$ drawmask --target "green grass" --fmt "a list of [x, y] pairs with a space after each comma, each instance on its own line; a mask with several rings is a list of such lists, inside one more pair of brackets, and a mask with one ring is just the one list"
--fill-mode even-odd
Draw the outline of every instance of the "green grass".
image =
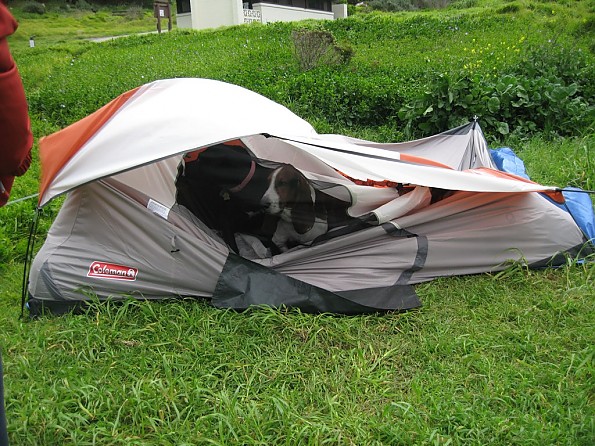
[[593, 437], [592, 389], [589, 380], [593, 372], [593, 289], [587, 285], [595, 273], [594, 265], [541, 274], [516, 269], [501, 279], [487, 276], [444, 280], [417, 288], [425, 301], [424, 309], [403, 314], [343, 317], [257, 309], [244, 313], [216, 310], [200, 302], [148, 304], [131, 301], [119, 307], [102, 305], [84, 315], [47, 318], [32, 322], [18, 322], [14, 309], [0, 339], [5, 348], [9, 428], [17, 444], [210, 444], [466, 444], [589, 444]]
[[[536, 137], [529, 141], [516, 143], [517, 151], [528, 166], [528, 172], [532, 179], [545, 184], [562, 184], [581, 188], [587, 190], [595, 190], [595, 179], [593, 175], [595, 171], [595, 137], [592, 133], [583, 137], [568, 138], [549, 141]], [[556, 166], [555, 170], [550, 166]]]
[[[334, 444], [341, 445], [591, 445], [595, 440], [595, 326], [595, 264], [570, 264], [557, 270], [529, 271], [517, 265], [500, 274], [441, 279], [415, 287], [425, 306], [411, 312], [347, 317], [258, 308], [242, 313], [214, 309], [202, 301], [152, 303], [129, 301], [123, 305], [92, 306], [86, 314], [19, 320], [23, 260], [35, 199], [0, 208], [0, 338], [5, 370], [6, 404], [11, 444], [34, 445]], [[454, 2], [447, 10], [388, 15], [371, 14], [322, 25], [355, 50], [354, 60], [346, 67], [319, 70], [329, 76], [314, 84], [315, 75], [299, 73], [288, 39], [293, 25], [246, 26], [208, 31], [139, 36], [98, 44], [84, 40], [89, 36], [145, 32], [152, 28], [124, 22], [106, 12], [83, 19], [53, 12], [45, 17], [19, 15], [20, 29], [10, 42], [24, 80], [31, 107], [33, 129], [36, 139], [80, 118], [126, 90], [155, 79], [179, 76], [202, 76], [230, 81], [253, 89], [292, 108], [322, 132], [335, 132], [378, 141], [398, 141], [403, 136], [399, 122], [391, 119], [366, 124], [348, 122], [350, 108], [364, 110], [362, 101], [385, 98], [369, 106], [398, 105], [425, 88], [429, 73], [468, 66], [477, 73], [493, 75], [488, 63], [514, 67], [522, 53], [511, 46], [544, 45], [554, 36], [557, 43], [573, 45], [593, 61], [591, 27], [594, 12], [589, 2], [505, 1]], [[521, 155], [533, 179], [542, 183], [595, 189], [595, 143], [591, 126], [563, 139], [539, 132], [492, 142], [493, 147], [508, 145]], [[13, 200], [36, 193], [40, 174], [36, 141], [32, 170], [15, 182]], [[38, 248], [60, 205], [59, 200], [44, 209], [37, 244]], [[336, 99], [335, 113], [315, 96], [318, 91]], [[39, 35], [34, 49], [28, 48], [28, 35]], [[357, 102], [346, 102], [348, 94], [360, 95]], [[361, 91], [371, 85], [375, 96]]]
[[128, 17], [125, 12], [117, 15], [108, 10], [101, 10], [94, 12], [87, 10], [72, 10], [69, 14], [56, 8], [51, 8], [44, 15], [22, 13], [20, 8], [24, 2], [11, 2], [15, 4], [12, 8], [13, 12], [19, 17], [19, 28], [11, 39], [11, 43], [17, 48], [24, 48], [29, 46], [29, 37], [34, 36], [36, 46], [45, 47], [66, 42], [81, 41], [97, 37], [114, 36], [135, 33], [151, 32], [156, 31], [156, 22], [152, 11], [144, 11], [141, 17]]

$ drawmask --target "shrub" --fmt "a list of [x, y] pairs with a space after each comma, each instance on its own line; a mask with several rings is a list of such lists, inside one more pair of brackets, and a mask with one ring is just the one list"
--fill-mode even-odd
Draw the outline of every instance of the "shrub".
[[389, 12], [423, 9], [432, 9], [443, 8], [449, 5], [450, 0], [372, 0], [367, 2], [367, 6], [371, 9]]
[[372, 0], [367, 2], [367, 6], [372, 9], [377, 10], [391, 12], [415, 9], [411, 0]]
[[510, 3], [498, 9], [497, 12], [502, 14], [515, 13], [519, 12], [521, 10], [521, 6], [517, 3]]
[[487, 134], [502, 135], [512, 133], [523, 136], [542, 130], [547, 134], [570, 135], [586, 131], [595, 117], [595, 108], [593, 104], [595, 69], [588, 64], [580, 52], [555, 46], [529, 48], [521, 62], [509, 68], [508, 72], [495, 75], [472, 75], [464, 71], [436, 74], [424, 92], [400, 109], [398, 117], [405, 123], [406, 134], [411, 137], [436, 133], [453, 128], [477, 114]]
[[461, 9], [472, 8], [478, 6], [479, 0], [455, 0], [451, 3], [451, 7], [455, 9]]
[[23, 4], [21, 8], [23, 12], [28, 13], [43, 15], [46, 11], [46, 6], [43, 4], [38, 2], [32, 1], [31, 2], [27, 2]]
[[403, 102], [402, 91], [402, 83], [393, 76], [383, 73], [379, 73], [356, 76], [349, 72], [323, 67], [321, 67], [288, 80], [287, 85], [287, 94], [291, 98], [293, 111], [299, 115], [316, 117], [332, 123], [338, 123], [349, 126], [356, 125], [366, 125], [377, 126], [392, 122]]
[[294, 54], [302, 71], [307, 71], [318, 66], [325, 65], [338, 65], [348, 63], [353, 55], [353, 51], [351, 47], [338, 45], [332, 33], [326, 30], [302, 28], [294, 30], [291, 36], [294, 47]]
[[90, 11], [94, 11], [94, 13], [97, 9], [95, 6], [85, 0], [76, 0], [76, 2], [72, 2], [74, 7], [79, 10]]
[[528, 47], [519, 63], [514, 71], [514, 73], [529, 77], [554, 77], [559, 79], [565, 85], [576, 83], [578, 87], [578, 94], [592, 101], [595, 94], [595, 67], [588, 62], [587, 56], [581, 49], [571, 48], [560, 44], [554, 41], [550, 41], [547, 45], [533, 46]]
[[141, 6], [135, 5], [128, 7], [125, 14], [126, 19], [131, 20], [136, 20], [141, 19], [144, 15], [144, 10]]

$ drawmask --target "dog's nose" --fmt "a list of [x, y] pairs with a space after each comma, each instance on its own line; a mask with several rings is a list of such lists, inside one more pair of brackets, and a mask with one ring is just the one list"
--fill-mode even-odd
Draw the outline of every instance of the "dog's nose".
[[261, 205], [263, 212], [269, 214], [274, 215], [278, 214], [281, 210], [278, 203], [272, 198], [266, 195], [261, 199]]

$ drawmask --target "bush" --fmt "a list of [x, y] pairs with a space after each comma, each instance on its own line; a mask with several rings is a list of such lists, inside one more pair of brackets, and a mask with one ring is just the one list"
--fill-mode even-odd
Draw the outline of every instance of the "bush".
[[[92, 2], [88, 2], [103, 7], [120, 6], [124, 6], [137, 5], [148, 9], [152, 9], [153, 7], [154, 0], [133, 0], [135, 1], [127, 0], [92, 0]], [[73, 6], [76, 6], [82, 2], [87, 3], [86, 0], [66, 0], [66, 3]], [[170, 0], [170, 4], [174, 2]]]
[[545, 45], [528, 47], [526, 52], [514, 71], [514, 73], [531, 78], [536, 77], [557, 78], [562, 83], [566, 85], [576, 83], [578, 87], [578, 94], [591, 101], [592, 101], [595, 95], [595, 69], [589, 62], [585, 53], [580, 49], [572, 48], [565, 46], [553, 41]]
[[287, 80], [287, 94], [291, 98], [293, 111], [302, 116], [311, 116], [331, 122], [349, 126], [356, 125], [366, 125], [377, 126], [392, 122], [403, 102], [402, 91], [402, 83], [392, 76], [382, 73], [354, 76], [353, 73], [322, 67]]
[[95, 6], [85, 0], [78, 0], [75, 2], [73, 2], [73, 6], [77, 9], [87, 11], [96, 11], [97, 9]]
[[508, 14], [517, 13], [521, 10], [521, 6], [517, 3], [512, 3], [504, 6], [498, 9], [497, 12], [501, 14]]
[[478, 6], [479, 0], [455, 0], [451, 3], [451, 7], [455, 9], [461, 9], [472, 8]]
[[23, 12], [28, 13], [43, 15], [46, 11], [46, 6], [43, 4], [38, 2], [32, 1], [31, 2], [27, 2], [23, 4], [21, 8]]
[[407, 136], [423, 136], [447, 130], [461, 124], [477, 114], [486, 133], [497, 135], [514, 134], [524, 136], [540, 131], [550, 134], [566, 135], [579, 134], [587, 130], [595, 118], [595, 108], [593, 104], [595, 69], [588, 64], [580, 52], [556, 46], [541, 46], [528, 49], [524, 58], [507, 72], [496, 75], [470, 75], [464, 71], [454, 71], [448, 74], [443, 73], [435, 75], [428, 88], [399, 111], [399, 118], [405, 123]]
[[294, 54], [298, 61], [301, 71], [307, 71], [320, 65], [338, 65], [348, 63], [354, 53], [351, 47], [338, 45], [332, 33], [328, 30], [303, 28], [294, 30], [291, 35], [292, 40], [294, 47]]
[[443, 8], [449, 5], [450, 0], [372, 0], [366, 3], [370, 9], [391, 12], [412, 10], [425, 9], [432, 9]]
[[131, 20], [136, 20], [140, 19], [144, 16], [144, 12], [145, 10], [140, 6], [131, 6], [127, 8], [125, 15], [126, 19]]

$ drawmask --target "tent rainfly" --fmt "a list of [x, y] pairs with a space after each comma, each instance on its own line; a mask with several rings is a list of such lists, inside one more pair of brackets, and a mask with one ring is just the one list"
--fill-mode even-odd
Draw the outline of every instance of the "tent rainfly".
[[[546, 186], [497, 170], [477, 121], [418, 141], [383, 144], [343, 136], [318, 134], [306, 121], [269, 99], [238, 86], [207, 79], [182, 78], [156, 81], [127, 92], [77, 123], [40, 140], [42, 174], [39, 203], [41, 208], [58, 196], [68, 193], [45, 241], [31, 265], [27, 294], [30, 314], [68, 311], [94, 299], [153, 299], [197, 297], [208, 299], [214, 306], [242, 310], [254, 305], [287, 306], [310, 312], [361, 313], [415, 308], [420, 304], [412, 285], [438, 277], [498, 271], [519, 259], [531, 267], [563, 264], [568, 256], [587, 255], [594, 249], [569, 212], [552, 201], [564, 202], [560, 188]], [[313, 225], [305, 227], [300, 205], [315, 205]], [[298, 184], [310, 192], [298, 200]], [[237, 177], [242, 162], [248, 172]], [[308, 238], [312, 226], [318, 231]]]

